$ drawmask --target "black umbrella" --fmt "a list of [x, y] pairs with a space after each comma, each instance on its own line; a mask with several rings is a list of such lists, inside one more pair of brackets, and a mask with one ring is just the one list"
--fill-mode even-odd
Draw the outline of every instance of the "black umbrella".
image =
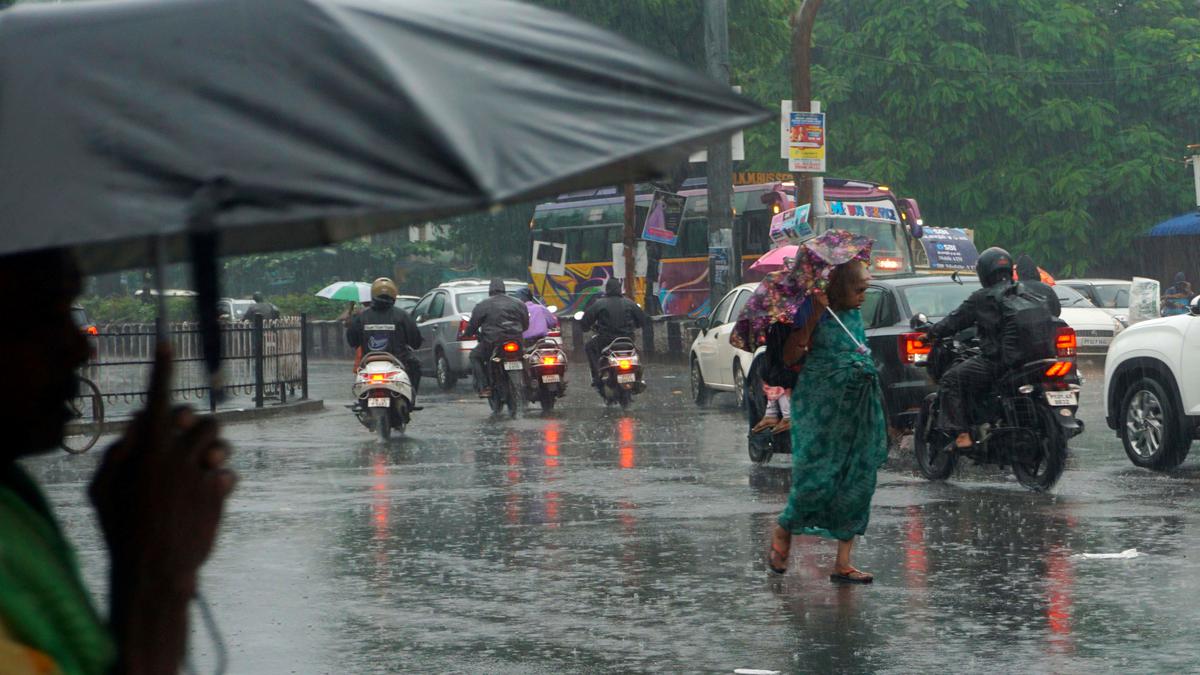
[[[551, 11], [502, 0], [126, 0], [19, 6], [0, 13], [0, 218], [0, 255], [56, 247], [77, 247], [85, 270], [97, 272], [143, 265], [153, 259], [148, 241], [157, 241], [158, 261], [183, 259], [190, 248], [199, 286], [202, 323], [215, 328], [215, 256], [316, 246], [396, 226], [588, 186], [632, 181], [658, 175], [699, 145], [770, 117], [767, 112], [702, 75], [591, 25]], [[216, 332], [211, 331], [210, 363], [215, 366]]]

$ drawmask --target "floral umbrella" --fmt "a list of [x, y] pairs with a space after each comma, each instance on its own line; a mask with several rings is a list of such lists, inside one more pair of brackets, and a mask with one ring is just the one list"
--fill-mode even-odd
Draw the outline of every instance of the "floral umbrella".
[[807, 320], [811, 305], [808, 298], [814, 290], [825, 288], [835, 267], [856, 259], [868, 264], [874, 241], [867, 236], [842, 230], [829, 230], [800, 246], [793, 268], [776, 271], [766, 276], [744, 307], [730, 336], [730, 342], [736, 348], [751, 352], [766, 342], [767, 329], [774, 323], [796, 324]]

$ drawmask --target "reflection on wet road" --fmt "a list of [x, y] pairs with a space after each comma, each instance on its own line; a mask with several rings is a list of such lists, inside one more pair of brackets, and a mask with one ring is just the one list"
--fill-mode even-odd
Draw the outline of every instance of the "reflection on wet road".
[[[1071, 465], [1053, 495], [1032, 495], [999, 470], [965, 469], [947, 483], [932, 484], [914, 476], [910, 462], [897, 452], [881, 474], [869, 534], [856, 550], [856, 563], [878, 577], [872, 587], [837, 587], [827, 582], [833, 544], [809, 538], [797, 539], [788, 576], [770, 580], [760, 564], [770, 526], [786, 499], [790, 474], [785, 458], [754, 468], [744, 452], [744, 422], [728, 400], [699, 411], [687, 399], [686, 369], [650, 366], [650, 389], [624, 414], [577, 384], [553, 414], [533, 412], [521, 420], [493, 419], [463, 384], [453, 393], [428, 392], [407, 437], [381, 446], [342, 407], [344, 365], [316, 365], [314, 391], [329, 408], [313, 416], [230, 426], [242, 478], [216, 555], [202, 579], [239, 673], [357, 673], [402, 671], [533, 672], [600, 670], [730, 671], [742, 667], [814, 672], [1181, 671], [1197, 668], [1190, 632], [1200, 613], [1193, 601], [1200, 557], [1194, 556], [1200, 467], [1193, 461], [1171, 476], [1134, 469], [1101, 418], [1099, 371], [1091, 370], [1082, 413], [1090, 430], [1075, 442]], [[51, 455], [31, 462], [79, 548], [90, 586], [102, 596], [106, 564], [82, 489], [99, 456]], [[1132, 549], [1143, 554], [1130, 560], [1090, 560], [1077, 554]], [[193, 640], [198, 665], [211, 664], [211, 645], [200, 631]]]

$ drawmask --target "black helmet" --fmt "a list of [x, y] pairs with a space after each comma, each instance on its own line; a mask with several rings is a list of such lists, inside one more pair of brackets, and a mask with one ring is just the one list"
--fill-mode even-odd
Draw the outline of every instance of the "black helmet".
[[260, 292], [256, 292], [252, 294], [252, 299], [256, 302], [264, 302], [264, 295]]
[[982, 252], [979, 256], [976, 267], [976, 271], [982, 285], [986, 287], [991, 286], [1001, 281], [1011, 281], [1013, 277], [1013, 263], [1011, 255], [1004, 249], [997, 247], [991, 247]]
[[533, 296], [531, 291], [526, 287], [522, 287], [517, 289], [515, 293], [515, 297], [519, 300], [523, 302], [529, 302], [533, 301]]
[[619, 278], [611, 277], [606, 281], [605, 288], [605, 295], [610, 296], [618, 296], [622, 295], [622, 282]]

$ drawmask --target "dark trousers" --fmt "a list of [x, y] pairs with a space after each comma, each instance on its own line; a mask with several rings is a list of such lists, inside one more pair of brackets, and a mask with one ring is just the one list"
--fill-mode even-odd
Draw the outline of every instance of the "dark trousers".
[[489, 370], [487, 367], [487, 360], [491, 357], [494, 347], [492, 343], [480, 339], [471, 351], [469, 356], [475, 387], [477, 391], [490, 386], [489, 375]]
[[958, 434], [969, 430], [970, 422], [967, 409], [968, 402], [973, 398], [989, 391], [995, 379], [1001, 372], [1000, 366], [993, 361], [980, 356], [974, 356], [950, 368], [943, 376], [940, 383], [941, 412], [938, 426], [947, 433]]
[[631, 337], [629, 336], [617, 336], [601, 335], [597, 334], [592, 336], [585, 345], [585, 352], [588, 359], [592, 377], [593, 386], [597, 385], [599, 380], [600, 360], [602, 351], [614, 340], [620, 337]]
[[414, 406], [419, 389], [422, 371], [420, 362], [416, 355], [411, 351], [397, 356], [408, 376], [412, 385], [413, 392]]

